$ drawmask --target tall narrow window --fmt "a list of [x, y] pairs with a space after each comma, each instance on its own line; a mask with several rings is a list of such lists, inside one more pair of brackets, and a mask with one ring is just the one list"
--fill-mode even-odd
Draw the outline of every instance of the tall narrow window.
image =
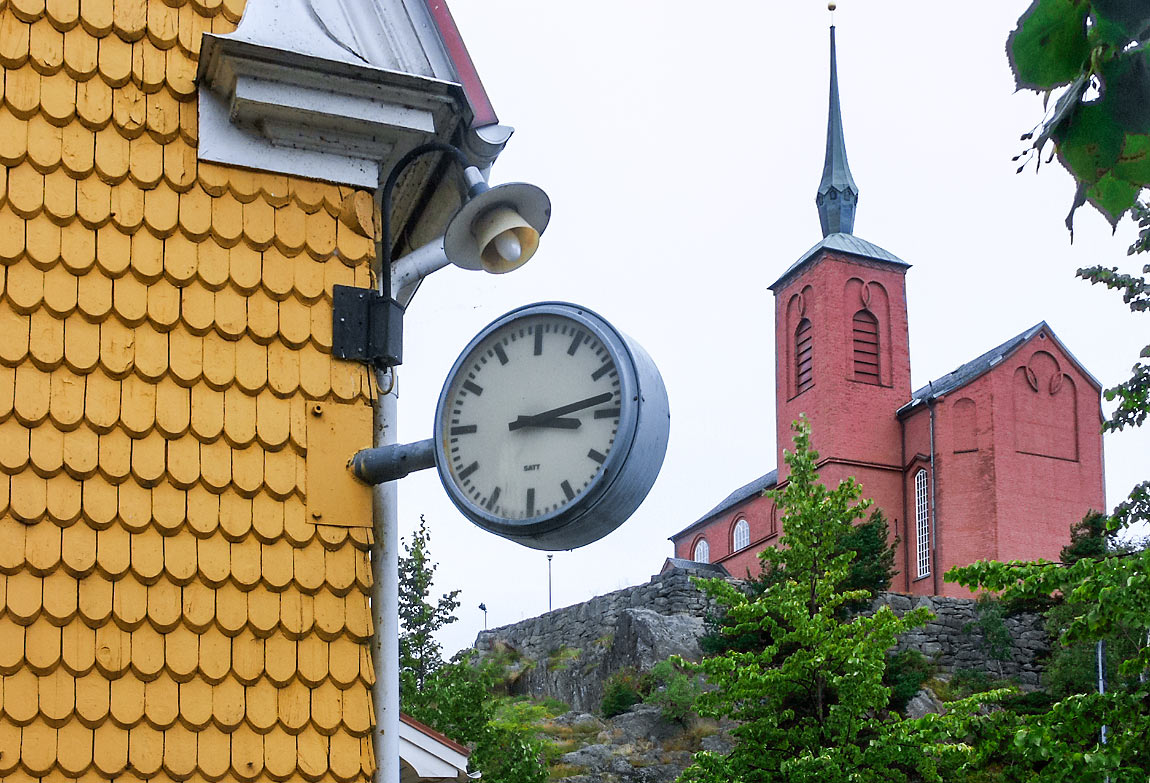
[[693, 561], [706, 564], [710, 562], [709, 553], [709, 545], [705, 539], [701, 539], [696, 544], [694, 550], [693, 557]]
[[872, 313], [865, 309], [857, 312], [853, 319], [853, 350], [855, 379], [863, 382], [875, 384], [880, 384], [879, 363], [879, 342], [878, 321]]
[[915, 508], [916, 530], [917, 577], [922, 578], [930, 575], [931, 571], [930, 522], [930, 513], [927, 470], [922, 469], [915, 476]]
[[813, 385], [813, 333], [811, 321], [804, 317], [797, 326], [794, 338], [795, 355], [796, 393], [802, 392]]
[[749, 524], [746, 519], [740, 518], [735, 524], [733, 531], [733, 546], [732, 551], [739, 551], [746, 548], [750, 545], [750, 535]]

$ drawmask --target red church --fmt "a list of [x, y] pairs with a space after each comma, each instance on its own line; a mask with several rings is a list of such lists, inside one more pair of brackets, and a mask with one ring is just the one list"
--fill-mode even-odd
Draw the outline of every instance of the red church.
[[830, 485], [852, 475], [885, 514], [898, 541], [894, 589], [915, 594], [970, 595], [965, 589], [942, 581], [947, 569], [982, 559], [1057, 559], [1072, 524], [1104, 504], [1100, 386], [1043, 321], [916, 391], [911, 390], [905, 277], [910, 265], [887, 251], [852, 234], [858, 191], [848, 167], [842, 127], [832, 26], [829, 113], [826, 158], [816, 201], [824, 237], [785, 271], [771, 287], [775, 297], [777, 469], [734, 491], [704, 516], [671, 537], [675, 558], [723, 566], [734, 577], [758, 573], [757, 553], [776, 542], [781, 529], [774, 502], [761, 494], [787, 481], [782, 449], [791, 447], [791, 424], [804, 413], [811, 423], [814, 444], [820, 454], [820, 477]]

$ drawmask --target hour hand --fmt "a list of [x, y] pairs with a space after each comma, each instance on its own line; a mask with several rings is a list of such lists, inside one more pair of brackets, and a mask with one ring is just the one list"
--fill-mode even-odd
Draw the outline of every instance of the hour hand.
[[[516, 421], [509, 423], [509, 430], [514, 430], [529, 426], [539, 426], [563, 416], [610, 401], [614, 395], [610, 392], [605, 392], [594, 396], [530, 416], [520, 415]], [[563, 425], [567, 428], [575, 428], [579, 424], [573, 425]]]
[[551, 418], [539, 419], [533, 416], [525, 416], [519, 415], [515, 421], [509, 423], [508, 427], [510, 431], [528, 427], [563, 429], [578, 429], [581, 425], [581, 420], [574, 418]]

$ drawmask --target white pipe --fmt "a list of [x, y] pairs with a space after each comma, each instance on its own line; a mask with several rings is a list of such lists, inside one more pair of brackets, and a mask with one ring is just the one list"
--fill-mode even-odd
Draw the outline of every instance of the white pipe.
[[414, 250], [392, 264], [391, 283], [394, 298], [404, 307], [409, 304], [423, 278], [450, 264], [444, 249], [444, 237], [441, 236], [431, 242]]
[[[375, 677], [373, 692], [375, 725], [377, 730], [375, 748], [377, 768], [375, 779], [376, 783], [400, 783], [399, 748], [399, 599], [398, 516], [396, 482], [387, 482], [373, 486], [374, 545], [370, 554], [373, 582], [370, 604], [373, 622], [372, 658]], [[374, 408], [374, 446], [387, 446], [397, 442], [397, 394], [394, 369], [378, 371], [376, 377], [380, 393]]]

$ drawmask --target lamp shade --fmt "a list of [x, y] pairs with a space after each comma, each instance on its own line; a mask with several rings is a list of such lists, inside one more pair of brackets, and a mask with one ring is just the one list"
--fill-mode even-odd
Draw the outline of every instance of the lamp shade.
[[530, 259], [538, 247], [538, 240], [549, 222], [551, 210], [550, 200], [542, 189], [528, 183], [506, 183], [478, 192], [463, 205], [451, 221], [445, 233], [444, 249], [450, 263], [462, 268], [500, 274], [514, 270]]

